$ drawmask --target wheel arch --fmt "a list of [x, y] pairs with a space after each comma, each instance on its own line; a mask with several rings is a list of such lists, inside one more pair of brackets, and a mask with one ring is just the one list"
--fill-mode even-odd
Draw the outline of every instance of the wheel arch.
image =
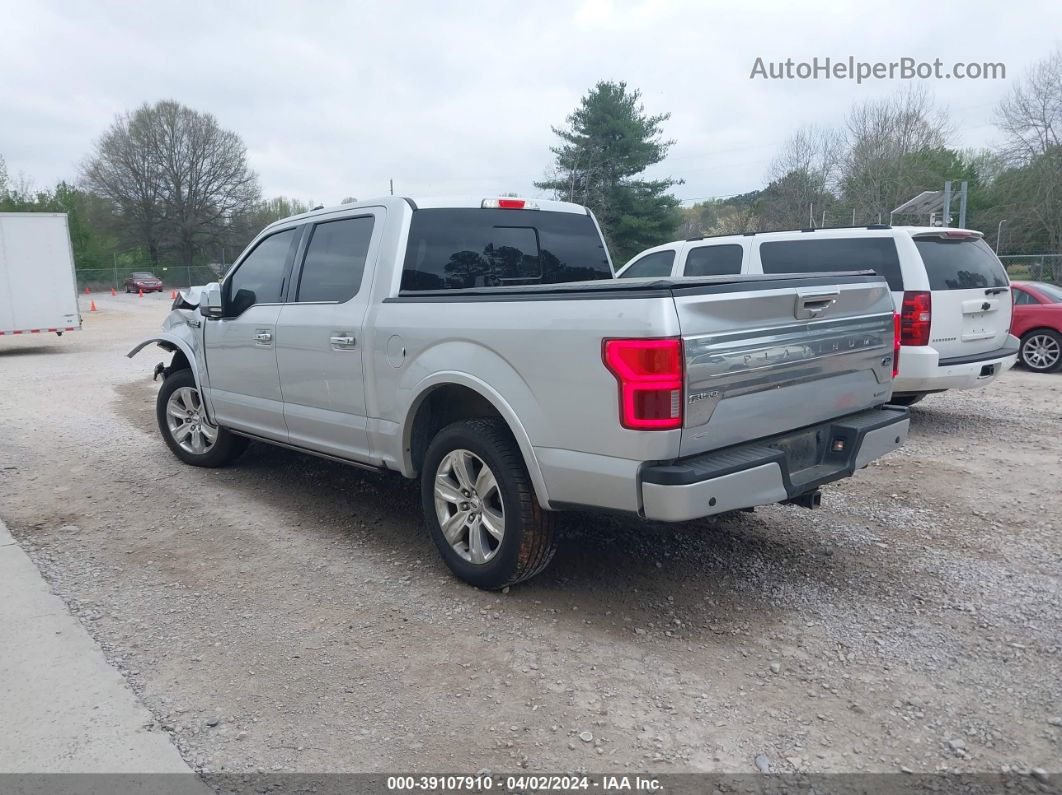
[[196, 387], [203, 399], [204, 405], [207, 410], [207, 418], [213, 421], [212, 413], [203, 386], [200, 365], [194, 351], [187, 341], [173, 335], [164, 333], [158, 336], [146, 339], [127, 353], [127, 358], [132, 358], [151, 343], [155, 343], [163, 350], [173, 354], [168, 371], [174, 371], [184, 369], [191, 369], [195, 380]]
[[437, 374], [418, 385], [415, 396], [406, 412], [402, 433], [403, 474], [416, 478], [431, 438], [443, 427], [461, 419], [495, 416], [503, 420], [516, 442], [527, 469], [539, 503], [544, 508], [549, 509], [548, 495], [540, 467], [527, 431], [510, 405], [498, 392], [481, 380], [465, 373], [451, 372]]
[[1021, 334], [1020, 340], [1024, 341], [1026, 337], [1030, 336], [1038, 332], [1050, 332], [1054, 334], [1062, 336], [1062, 329], [1057, 328], [1047, 325], [1036, 325], [1028, 329]]

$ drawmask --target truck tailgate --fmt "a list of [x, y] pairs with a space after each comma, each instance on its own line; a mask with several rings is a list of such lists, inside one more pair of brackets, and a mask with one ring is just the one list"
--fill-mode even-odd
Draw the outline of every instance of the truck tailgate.
[[699, 282], [688, 287], [672, 287], [684, 345], [686, 374], [685, 414], [680, 455], [686, 456], [811, 425], [886, 403], [891, 393], [894, 306], [886, 281], [872, 275], [831, 273], [752, 279], [746, 282], [731, 280], [714, 285]]

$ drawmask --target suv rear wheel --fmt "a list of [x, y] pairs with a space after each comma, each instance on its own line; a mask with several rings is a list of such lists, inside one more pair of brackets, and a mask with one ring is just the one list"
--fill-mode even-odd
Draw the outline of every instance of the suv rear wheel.
[[454, 423], [441, 430], [429, 445], [421, 471], [422, 504], [428, 530], [452, 573], [471, 584], [484, 589], [498, 589], [533, 577], [547, 565], [555, 551], [552, 515], [538, 504], [524, 462], [508, 428], [501, 420], [477, 418]]
[[1019, 354], [1021, 361], [1027, 368], [1036, 372], [1054, 372], [1062, 367], [1062, 335], [1052, 329], [1036, 329], [1026, 334], [1022, 339]]

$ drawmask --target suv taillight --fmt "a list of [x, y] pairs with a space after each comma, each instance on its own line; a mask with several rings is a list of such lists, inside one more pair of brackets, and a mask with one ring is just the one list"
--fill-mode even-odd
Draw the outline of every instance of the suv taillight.
[[900, 340], [902, 345], [915, 346], [924, 346], [929, 344], [932, 312], [931, 292], [925, 291], [905, 291], [903, 298], [900, 322], [901, 329]]
[[620, 419], [622, 427], [638, 430], [664, 430], [680, 428], [682, 423], [683, 363], [682, 340], [677, 338], [662, 339], [612, 339], [603, 341], [603, 359], [606, 366], [619, 381]]
[[901, 317], [899, 313], [894, 312], [894, 342], [893, 347], [894, 353], [892, 367], [892, 372], [893, 378], [897, 378], [899, 367], [899, 361], [901, 346]]

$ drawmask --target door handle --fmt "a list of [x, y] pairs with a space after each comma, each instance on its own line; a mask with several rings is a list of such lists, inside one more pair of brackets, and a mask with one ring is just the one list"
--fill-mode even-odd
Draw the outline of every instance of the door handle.
[[796, 303], [794, 314], [797, 319], [813, 319], [819, 316], [835, 303], [839, 296], [839, 290], [809, 293], [797, 290]]
[[356, 340], [354, 336], [350, 335], [337, 335], [330, 337], [330, 341], [333, 348], [340, 349], [353, 349], [356, 344]]
[[262, 330], [256, 332], [254, 336], [255, 341], [258, 343], [266, 344], [270, 343], [272, 339], [272, 334], [268, 331]]

